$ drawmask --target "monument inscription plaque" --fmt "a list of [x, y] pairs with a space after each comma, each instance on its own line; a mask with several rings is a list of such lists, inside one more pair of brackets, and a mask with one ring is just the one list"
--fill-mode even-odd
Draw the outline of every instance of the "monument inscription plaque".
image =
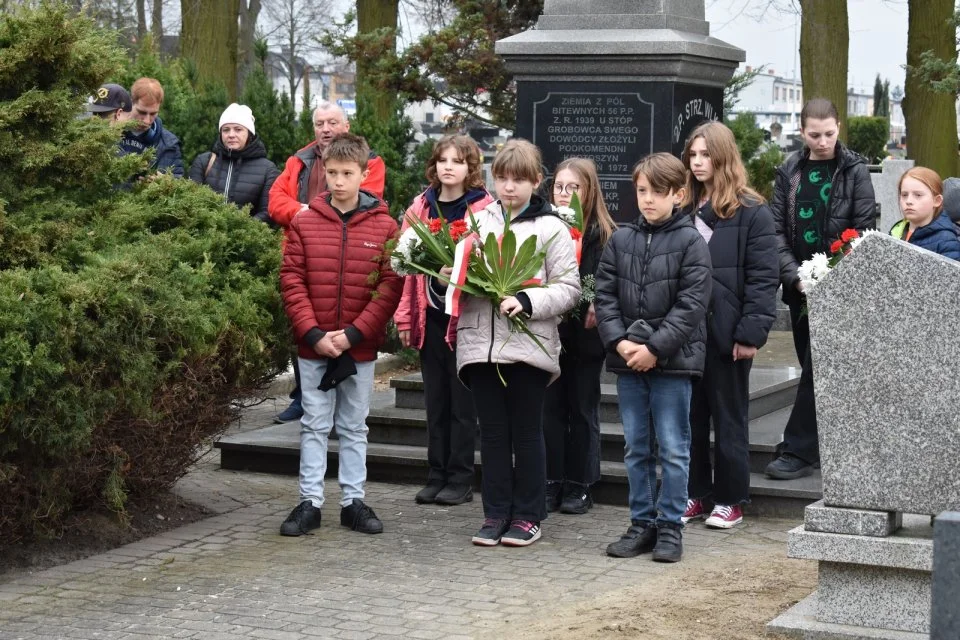
[[654, 104], [643, 97], [639, 92], [607, 91], [548, 91], [542, 99], [532, 102], [533, 129], [530, 138], [542, 151], [551, 177], [556, 164], [568, 157], [587, 157], [594, 160], [607, 206], [613, 216], [617, 217], [622, 208], [621, 202], [631, 202], [633, 190], [630, 175], [633, 166], [638, 159], [654, 150]]
[[667, 150], [679, 156], [688, 133], [703, 120], [720, 118], [722, 106], [722, 90], [671, 83], [599, 82], [588, 83], [526, 82], [518, 87], [518, 103], [517, 136], [530, 140], [542, 150], [546, 179], [551, 180], [557, 164], [568, 157], [587, 157], [595, 161], [606, 205], [614, 219], [621, 222], [632, 220], [639, 214], [636, 204], [632, 176], [633, 166], [645, 156], [656, 151]]

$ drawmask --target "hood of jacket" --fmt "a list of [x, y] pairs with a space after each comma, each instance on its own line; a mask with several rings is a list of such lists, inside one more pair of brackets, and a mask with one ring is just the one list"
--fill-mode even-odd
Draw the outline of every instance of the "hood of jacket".
[[919, 227], [914, 231], [913, 238], [929, 236], [945, 231], [952, 233], [956, 233], [956, 228], [947, 212], [942, 210], [939, 214], [937, 214], [929, 224], [923, 227]]
[[246, 146], [239, 150], [233, 150], [228, 148], [224, 145], [219, 134], [213, 145], [212, 150], [217, 156], [228, 160], [237, 159], [247, 160], [259, 158], [267, 156], [265, 145], [262, 140], [256, 135], [251, 136]]
[[[358, 208], [351, 212], [351, 219], [357, 218], [364, 214], [368, 214], [372, 215], [380, 213], [389, 215], [389, 211], [386, 204], [373, 194], [360, 189], [359, 194]], [[333, 216], [338, 219], [342, 219], [342, 214], [335, 208], [331, 205], [331, 193], [328, 191], [320, 194], [313, 199], [310, 204], [310, 208], [328, 217]]]

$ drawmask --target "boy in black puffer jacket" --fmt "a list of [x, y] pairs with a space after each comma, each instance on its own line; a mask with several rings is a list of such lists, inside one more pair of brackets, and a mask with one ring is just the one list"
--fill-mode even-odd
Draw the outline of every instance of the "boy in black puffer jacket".
[[[708, 248], [689, 216], [683, 216], [675, 209], [684, 198], [685, 168], [677, 158], [665, 152], [644, 157], [633, 172], [641, 218], [615, 232], [603, 252], [597, 274], [595, 307], [600, 337], [608, 352], [607, 369], [618, 374], [618, 393], [626, 443], [624, 462], [628, 473], [631, 525], [625, 534], [606, 548], [609, 556], [632, 557], [652, 550], [655, 561], [676, 562], [682, 558], [681, 520], [686, 507], [691, 435], [689, 418], [693, 379], [702, 376], [706, 346], [705, 316], [710, 300], [712, 280]], [[659, 448], [663, 479], [659, 497], [654, 501], [653, 491], [656, 486], [656, 460], [651, 449], [651, 417]]]

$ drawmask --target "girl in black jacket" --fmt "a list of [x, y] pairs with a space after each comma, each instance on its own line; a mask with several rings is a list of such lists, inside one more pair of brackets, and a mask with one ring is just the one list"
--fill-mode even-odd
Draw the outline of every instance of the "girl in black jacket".
[[200, 184], [205, 184], [215, 191], [224, 195], [224, 199], [241, 207], [251, 204], [251, 216], [272, 225], [272, 221], [267, 212], [269, 191], [280, 172], [268, 158], [264, 144], [256, 135], [253, 115], [249, 107], [233, 103], [222, 113], [219, 124], [219, 134], [211, 152], [202, 153], [194, 160], [189, 173], [190, 179]]
[[[711, 303], [708, 314], [706, 360], [703, 378], [695, 384], [691, 406], [691, 456], [687, 508], [682, 521], [706, 517], [707, 527], [729, 529], [742, 521], [742, 504], [748, 501], [750, 479], [748, 439], [749, 378], [753, 358], [766, 341], [775, 318], [779, 276], [775, 230], [772, 215], [763, 198], [747, 186], [746, 172], [731, 131], [718, 121], [698, 125], [686, 142], [682, 158], [687, 169], [687, 188], [682, 210], [691, 217], [710, 249], [713, 279]], [[712, 416], [715, 435], [714, 465], [710, 458], [710, 427]], [[707, 517], [707, 502], [713, 502], [712, 509]]]
[[[600, 426], [599, 421], [600, 379], [605, 353], [597, 331], [594, 303], [584, 303], [559, 325], [562, 348], [560, 359], [561, 375], [547, 390], [543, 414], [546, 451], [546, 507], [548, 512], [558, 511], [570, 514], [584, 514], [592, 505], [589, 487], [600, 478]], [[557, 165], [553, 184], [552, 201], [556, 206], [569, 207], [575, 192], [581, 202], [584, 224], [579, 268], [580, 278], [595, 276], [603, 247], [616, 227], [604, 203], [594, 162], [585, 158], [570, 158]]]
[[777, 479], [791, 479], [810, 475], [819, 462], [819, 451], [808, 321], [804, 311], [804, 297], [797, 271], [801, 262], [820, 252], [828, 253], [829, 246], [849, 227], [861, 232], [875, 228], [875, 195], [865, 160], [838, 141], [839, 126], [837, 109], [828, 99], [816, 98], [807, 102], [801, 112], [801, 134], [806, 147], [789, 158], [777, 170], [773, 200], [771, 204], [776, 226], [783, 297], [790, 309], [796, 353], [802, 368], [796, 399], [779, 448], [780, 454], [765, 470], [767, 476]]

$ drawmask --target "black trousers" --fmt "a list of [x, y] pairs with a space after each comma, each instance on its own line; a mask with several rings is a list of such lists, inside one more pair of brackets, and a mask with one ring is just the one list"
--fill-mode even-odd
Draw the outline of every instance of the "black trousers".
[[464, 371], [473, 396], [481, 432], [482, 490], [484, 513], [486, 518], [527, 520], [538, 522], [546, 519], [545, 498], [545, 454], [542, 427], [542, 413], [545, 393], [550, 374], [543, 370], [521, 363], [499, 365], [499, 371], [506, 383], [506, 387], [501, 381], [495, 364], [480, 363], [466, 366]]
[[600, 426], [599, 422], [600, 378], [604, 359], [586, 359], [562, 352], [560, 358], [561, 376], [547, 388], [544, 406], [544, 435], [546, 451], [546, 481], [564, 481], [590, 485], [600, 479]]
[[427, 308], [424, 341], [420, 353], [421, 368], [424, 382], [428, 437], [428, 483], [447, 484], [472, 484], [474, 475], [474, 457], [476, 445], [477, 422], [471, 394], [457, 376], [456, 352], [450, 348], [445, 339], [449, 316], [433, 308]]
[[795, 402], [785, 429], [781, 452], [788, 452], [810, 464], [817, 464], [820, 459], [810, 340], [809, 320], [806, 315], [801, 316], [803, 301], [788, 302], [793, 329], [793, 337], [797, 356], [802, 368]]
[[[749, 376], [753, 360], [734, 361], [730, 353], [720, 353], [712, 342], [708, 340], [704, 375], [694, 386], [691, 404], [691, 455], [688, 491], [689, 498], [711, 497], [716, 504], [727, 505], [741, 504], [749, 500], [750, 470], [749, 465]], [[711, 417], [715, 436], [714, 465], [710, 464], [710, 437]]]

